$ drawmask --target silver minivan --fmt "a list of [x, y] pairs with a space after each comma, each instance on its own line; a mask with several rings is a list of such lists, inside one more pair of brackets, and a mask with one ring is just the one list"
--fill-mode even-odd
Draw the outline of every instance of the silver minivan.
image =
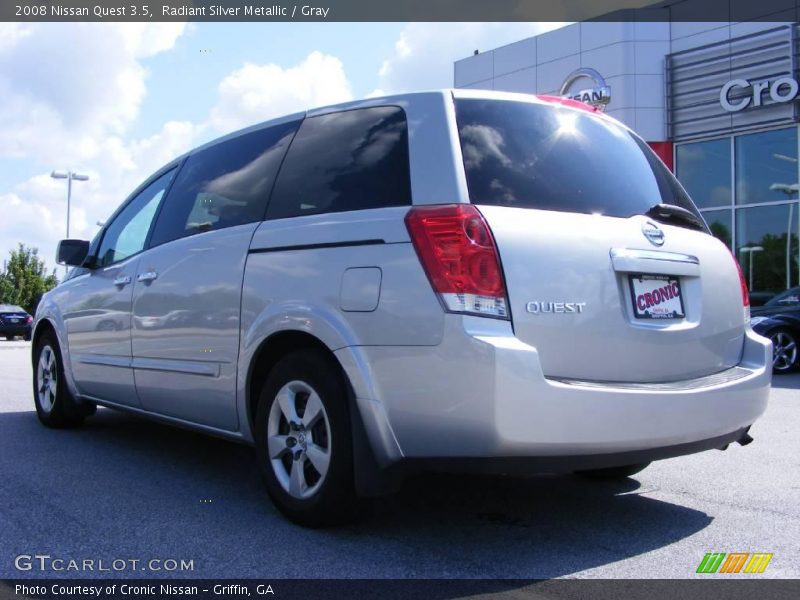
[[38, 308], [33, 333], [33, 389], [38, 417], [49, 427], [77, 426], [100, 405], [254, 445], [270, 497], [287, 518], [313, 527], [352, 516], [357, 498], [390, 491], [407, 471], [438, 469], [509, 473], [578, 472], [601, 478], [628, 477], [655, 460], [751, 441], [747, 430], [766, 408], [771, 376], [771, 346], [750, 328], [748, 292], [738, 265], [726, 246], [715, 238], [682, 187], [641, 138], [618, 122], [572, 100], [472, 90], [448, 90], [377, 98], [308, 111], [273, 120], [211, 142], [167, 164], [132, 193], [93, 241], [63, 240], [57, 260], [74, 267], [66, 281], [44, 296]]

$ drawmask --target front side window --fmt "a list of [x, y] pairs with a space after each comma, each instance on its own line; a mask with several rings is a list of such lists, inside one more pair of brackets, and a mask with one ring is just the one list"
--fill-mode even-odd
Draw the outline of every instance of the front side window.
[[456, 116], [471, 203], [581, 213], [592, 213], [624, 218], [645, 213], [657, 204], [673, 204], [690, 211], [699, 218], [699, 213], [676, 179], [643, 141], [612, 121], [579, 110], [527, 102], [475, 99], [457, 99]]
[[263, 220], [267, 202], [279, 165], [298, 126], [298, 122], [288, 122], [241, 135], [214, 145], [190, 156], [180, 171], [154, 229], [151, 245], [155, 246], [190, 235]]
[[397, 107], [376, 107], [339, 112], [307, 118], [303, 123], [288, 152], [277, 181], [267, 213], [269, 219], [405, 205], [411, 205], [407, 125], [404, 111]]
[[174, 175], [174, 169], [158, 178], [137, 194], [115, 218], [105, 231], [97, 255], [97, 266], [103, 267], [123, 260], [143, 250], [146, 242], [148, 233], [159, 204]]

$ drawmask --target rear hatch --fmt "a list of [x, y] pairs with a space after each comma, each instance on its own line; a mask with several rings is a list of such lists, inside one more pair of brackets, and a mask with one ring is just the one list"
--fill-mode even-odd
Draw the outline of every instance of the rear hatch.
[[704, 376], [738, 364], [740, 357], [746, 321], [741, 285], [735, 262], [725, 245], [710, 235], [696, 208], [669, 171], [643, 141], [612, 119], [575, 108], [540, 102], [456, 97], [456, 113], [470, 199], [479, 208], [494, 234], [505, 278], [515, 336], [537, 349], [545, 376], [593, 381], [662, 382]]

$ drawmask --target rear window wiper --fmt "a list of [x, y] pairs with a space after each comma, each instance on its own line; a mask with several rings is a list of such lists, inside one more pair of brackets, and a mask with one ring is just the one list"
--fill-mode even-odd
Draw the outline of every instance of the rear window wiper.
[[644, 214], [654, 219], [664, 222], [677, 222], [684, 225], [688, 225], [693, 228], [707, 232], [707, 228], [703, 221], [690, 211], [686, 209], [676, 205], [662, 203], [651, 207]]

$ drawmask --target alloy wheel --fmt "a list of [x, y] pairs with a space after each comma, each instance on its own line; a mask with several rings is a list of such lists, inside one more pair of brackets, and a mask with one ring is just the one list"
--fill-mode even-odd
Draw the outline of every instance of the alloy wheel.
[[51, 346], [45, 345], [40, 353], [37, 368], [37, 391], [39, 404], [41, 408], [45, 413], [49, 413], [52, 409], [57, 396], [58, 386], [58, 377], [56, 356]]
[[287, 383], [279, 390], [270, 408], [267, 426], [267, 447], [272, 468], [282, 488], [295, 499], [306, 499], [314, 495], [321, 487], [329, 470], [331, 455], [331, 428], [326, 410], [317, 392], [304, 381], [295, 380]]
[[788, 371], [796, 364], [798, 355], [797, 342], [792, 336], [782, 330], [772, 335], [771, 338], [773, 345], [773, 368], [778, 371]]

